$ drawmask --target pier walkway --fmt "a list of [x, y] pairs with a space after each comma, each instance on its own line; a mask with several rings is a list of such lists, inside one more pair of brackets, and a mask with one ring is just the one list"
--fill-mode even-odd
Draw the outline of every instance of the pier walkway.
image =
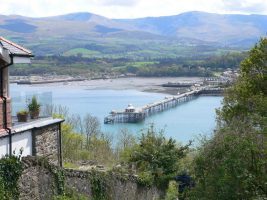
[[120, 123], [137, 123], [144, 120], [145, 118], [157, 113], [167, 110], [171, 108], [175, 107], [180, 104], [191, 100], [199, 96], [200, 95], [216, 94], [221, 94], [223, 90], [223, 89], [219, 88], [201, 87], [199, 87], [185, 93], [169, 97], [165, 97], [163, 100], [148, 104], [144, 106], [140, 107], [133, 107], [130, 103], [128, 106], [124, 111], [111, 111], [109, 116], [105, 117], [104, 122], [105, 124]]

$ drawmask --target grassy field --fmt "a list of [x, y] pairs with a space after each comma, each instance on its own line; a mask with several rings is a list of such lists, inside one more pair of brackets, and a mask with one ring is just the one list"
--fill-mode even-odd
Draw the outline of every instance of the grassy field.
[[90, 57], [100, 56], [101, 54], [100, 52], [92, 50], [84, 49], [86, 48], [75, 48], [71, 49], [63, 53], [65, 54], [62, 55], [67, 56], [75, 56]]

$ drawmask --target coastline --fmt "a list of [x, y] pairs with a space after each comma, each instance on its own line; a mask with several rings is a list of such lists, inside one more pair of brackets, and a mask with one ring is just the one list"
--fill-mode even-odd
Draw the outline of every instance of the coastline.
[[140, 77], [131, 77], [127, 78], [107, 79], [88, 80], [69, 82], [48, 83], [44, 84], [39, 84], [29, 85], [32, 87], [39, 86], [37, 87], [44, 86], [53, 86], [66, 88], [70, 88], [81, 87], [86, 90], [99, 90], [103, 89], [116, 90], [137, 90], [142, 92], [161, 93], [165, 94], [174, 95], [178, 92], [178, 88], [164, 87], [160, 86], [169, 82], [198, 82], [204, 79], [201, 77], [162, 77], [160, 78], [156, 77], [150, 78], [144, 77], [146, 78]]

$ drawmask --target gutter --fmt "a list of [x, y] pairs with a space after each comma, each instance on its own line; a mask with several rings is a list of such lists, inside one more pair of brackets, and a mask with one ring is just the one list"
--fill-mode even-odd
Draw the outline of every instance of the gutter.
[[3, 120], [3, 126], [4, 126], [3, 128], [8, 132], [9, 140], [9, 154], [11, 157], [12, 153], [12, 133], [11, 129], [7, 126], [7, 97], [4, 96], [3, 91], [4, 88], [3, 87], [4, 80], [3, 77], [3, 69], [4, 69], [12, 65], [13, 65], [13, 56], [12, 54], [10, 55], [11, 61], [9, 64], [3, 66], [0, 70], [1, 78], [1, 82], [0, 95], [3, 101], [3, 115], [4, 113]]

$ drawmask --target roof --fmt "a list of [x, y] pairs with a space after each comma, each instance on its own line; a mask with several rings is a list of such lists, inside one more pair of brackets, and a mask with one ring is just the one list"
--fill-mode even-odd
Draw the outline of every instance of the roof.
[[2, 37], [0, 37], [0, 46], [1, 44], [3, 48], [8, 50], [11, 55], [26, 57], [33, 57], [33, 54], [27, 49], [6, 39]]
[[135, 107], [131, 104], [130, 103], [126, 109], [135, 109]]

